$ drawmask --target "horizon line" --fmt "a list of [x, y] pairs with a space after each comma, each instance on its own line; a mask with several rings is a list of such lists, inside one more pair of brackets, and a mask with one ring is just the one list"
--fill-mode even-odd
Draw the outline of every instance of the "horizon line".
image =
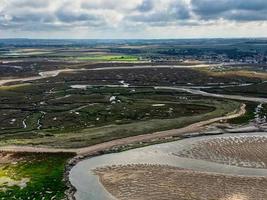
[[189, 38], [191, 37], [185, 38], [36, 38], [18, 37], [12, 37], [10, 38], [0, 38], [0, 40], [196, 40], [200, 39], [204, 40], [213, 39], [267, 39], [267, 37], [198, 37], [200, 38], [195, 37]]

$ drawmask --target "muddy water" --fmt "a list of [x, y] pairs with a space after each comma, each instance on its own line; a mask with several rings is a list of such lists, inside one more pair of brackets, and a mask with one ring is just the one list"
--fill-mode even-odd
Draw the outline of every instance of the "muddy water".
[[[238, 167], [200, 160], [188, 158], [184, 158], [173, 155], [188, 148], [197, 142], [209, 139], [221, 137], [228, 137], [233, 135], [227, 134], [219, 136], [208, 136], [195, 138], [191, 138], [164, 144], [160, 144], [118, 153], [108, 154], [92, 158], [86, 159], [78, 163], [70, 172], [70, 181], [77, 190], [75, 196], [77, 200], [83, 200], [114, 199], [103, 187], [99, 182], [98, 177], [92, 173], [92, 170], [99, 167], [114, 165], [139, 164], [153, 164], [168, 165], [183, 168], [206, 172], [222, 173], [231, 175], [254, 176], [267, 176], [267, 169], [258, 169]], [[251, 137], [262, 136], [267, 137], [267, 133], [245, 133], [243, 134], [235, 134], [235, 137]]]
[[[173, 90], [190, 93], [192, 94], [204, 96], [208, 97], [212, 97], [226, 99], [238, 100], [245, 101], [256, 102], [263, 103], [267, 103], [267, 98], [250, 97], [246, 96], [233, 95], [219, 94], [210, 93], [200, 90], [196, 89], [192, 89], [192, 87], [163, 87], [157, 86], [159, 87], [155, 87], [155, 89], [166, 89]], [[198, 88], [201, 89], [201, 87]], [[227, 87], [226, 85], [225, 87]]]

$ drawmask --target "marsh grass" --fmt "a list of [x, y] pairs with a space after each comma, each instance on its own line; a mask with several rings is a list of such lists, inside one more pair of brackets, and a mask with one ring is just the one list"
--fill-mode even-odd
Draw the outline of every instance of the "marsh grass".
[[18, 186], [6, 187], [0, 191], [0, 199], [2, 200], [19, 199], [24, 200], [28, 199], [43, 200], [60, 200], [64, 198], [64, 194], [66, 187], [63, 181], [63, 177], [66, 161], [75, 155], [69, 154], [55, 154], [39, 153], [35, 154], [25, 153], [19, 153], [14, 155], [20, 161], [4, 164], [0, 164], [0, 177], [7, 176], [15, 180], [20, 180], [26, 178], [29, 180], [26, 187], [22, 188]]

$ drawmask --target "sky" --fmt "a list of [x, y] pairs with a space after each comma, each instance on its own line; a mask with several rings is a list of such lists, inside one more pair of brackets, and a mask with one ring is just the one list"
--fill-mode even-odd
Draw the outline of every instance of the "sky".
[[0, 38], [16, 38], [81, 39], [157, 39], [171, 38], [173, 39], [180, 38], [220, 38], [243, 37], [267, 37], [267, 0], [0, 0]]

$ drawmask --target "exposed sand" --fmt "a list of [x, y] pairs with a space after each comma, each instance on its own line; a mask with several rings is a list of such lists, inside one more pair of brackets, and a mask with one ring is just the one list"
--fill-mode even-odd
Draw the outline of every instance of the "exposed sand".
[[10, 153], [0, 152], [0, 165], [3, 164], [7, 164], [15, 162], [19, 162], [17, 161], [21, 160], [20, 158], [16, 157], [15, 157], [13, 153]]
[[267, 169], [267, 137], [263, 136], [233, 136], [229, 137], [225, 137], [209, 139], [202, 141], [197, 142], [187, 147], [184, 151], [173, 154], [182, 157], [183, 157], [210, 161], [230, 165], [242, 167], [257, 168], [262, 168]]
[[12, 179], [9, 177], [0, 177], [0, 191], [5, 191], [6, 189], [11, 187], [16, 186], [20, 187], [22, 189], [26, 187], [28, 182], [31, 180], [28, 178], [24, 178], [20, 180], [16, 180]]
[[252, 177], [230, 176], [226, 175], [197, 172], [166, 166], [142, 165], [129, 165], [127, 166], [116, 166], [96, 169], [95, 172], [100, 178], [101, 182], [108, 191], [115, 197], [120, 200], [202, 200], [267, 200], [267, 178], [261, 177], [254, 178]]
[[59, 75], [61, 73], [68, 72], [81, 71], [85, 69], [62, 69], [60, 70], [56, 70], [40, 72], [39, 75], [40, 76], [34, 76], [23, 78], [13, 78], [0, 80], [0, 86], [4, 86], [4, 85], [12, 83], [21, 82], [33, 81], [42, 79], [46, 78], [55, 77]]
[[2, 170], [3, 169], [4, 169], [6, 165], [10, 165], [15, 164], [20, 161], [22, 160], [22, 158], [15, 155], [16, 154], [11, 153], [7, 153], [1, 152], [0, 155], [0, 167], [1, 171], [0, 180], [0, 191], [4, 191], [11, 187], [16, 186], [20, 187], [21, 189], [27, 186], [27, 183], [31, 180], [28, 178], [22, 178], [18, 180], [16, 179], [11, 178], [11, 174], [5, 172], [4, 174]]

